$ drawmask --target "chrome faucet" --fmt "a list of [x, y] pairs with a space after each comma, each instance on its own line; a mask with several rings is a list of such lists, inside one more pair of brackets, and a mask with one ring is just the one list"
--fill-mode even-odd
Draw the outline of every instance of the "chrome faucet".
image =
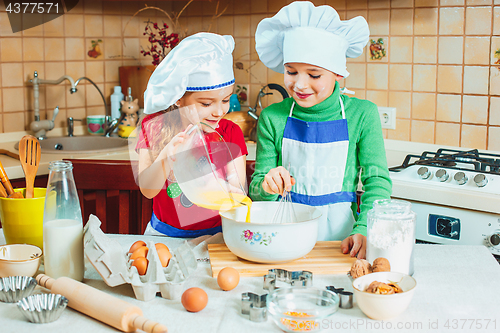
[[103, 100], [105, 111], [104, 136], [109, 137], [118, 125], [120, 120], [116, 119], [110, 121], [111, 117], [110, 110], [109, 110], [104, 96], [102, 92], [96, 84], [90, 79], [86, 77], [81, 77], [75, 82], [74, 87], [75, 85], [75, 90], [73, 91], [69, 91], [72, 93], [76, 92], [76, 87], [82, 79], [84, 79], [90, 82], [98, 91]]
[[52, 120], [40, 120], [39, 97], [39, 84], [52, 84], [56, 85], [60, 83], [65, 80], [67, 80], [71, 83], [71, 87], [70, 92], [72, 93], [76, 91], [76, 86], [74, 80], [69, 76], [65, 75], [61, 77], [57, 80], [45, 80], [38, 78], [38, 74], [36, 70], [34, 73], [34, 78], [29, 80], [33, 85], [34, 93], [34, 121], [30, 123], [30, 128], [38, 139], [44, 139], [46, 136], [46, 132], [52, 130], [54, 127], [54, 122], [57, 115], [59, 111], [58, 107], [55, 108], [53, 118]]
[[78, 121], [83, 122], [83, 119], [76, 119], [72, 117], [68, 117], [67, 119], [68, 131], [68, 135], [69, 137], [73, 137], [74, 127], [74, 121]]
[[[30, 124], [30, 128], [38, 139], [42, 140], [46, 138], [46, 132], [52, 130], [54, 127], [54, 122], [59, 110], [58, 106], [55, 108], [53, 118], [52, 120], [40, 120], [39, 99], [39, 84], [52, 84], [57, 85], [67, 79], [71, 84], [70, 93], [72, 94], [77, 92], [77, 86], [82, 79], [89, 81], [98, 91], [102, 98], [105, 110], [105, 118], [104, 135], [109, 137], [118, 125], [120, 120], [116, 119], [110, 122], [111, 116], [104, 96], [99, 88], [93, 81], [86, 77], [79, 78], [76, 82], [69, 76], [65, 75], [56, 80], [43, 80], [39, 78], [36, 70], [34, 73], [34, 78], [29, 80], [33, 85], [34, 93], [34, 121]], [[68, 135], [72, 137], [72, 126], [68, 130]], [[68, 128], [70, 123], [68, 118]], [[73, 124], [73, 120], [71, 120], [71, 126]]]

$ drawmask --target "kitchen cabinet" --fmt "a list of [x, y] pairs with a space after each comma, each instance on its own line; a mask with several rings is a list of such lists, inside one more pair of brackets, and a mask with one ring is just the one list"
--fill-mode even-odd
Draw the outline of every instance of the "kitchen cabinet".
[[134, 99], [138, 99], [140, 109], [144, 107], [144, 93], [147, 87], [147, 84], [151, 75], [156, 67], [152, 65], [147, 66], [123, 66], [119, 67], [119, 72], [120, 84], [122, 92], [125, 96], [128, 96], [128, 88], [131, 87], [131, 94]]
[[[48, 175], [39, 175], [41, 176], [36, 176], [34, 185], [35, 187], [46, 188], [47, 186], [48, 179]], [[10, 179], [13, 188], [24, 188], [26, 187], [26, 183], [25, 178], [19, 178], [17, 179]]]
[[255, 161], [251, 161], [247, 160], [246, 163], [246, 174], [247, 186], [249, 186], [251, 181], [251, 177], [253, 173], [255, 170]]
[[132, 234], [143, 234], [152, 214], [152, 201], [143, 196], [135, 180], [131, 161], [126, 160], [69, 159], [73, 165], [73, 173], [82, 211], [84, 224], [88, 221], [90, 214], [96, 215], [101, 221], [101, 229], [107, 233]]

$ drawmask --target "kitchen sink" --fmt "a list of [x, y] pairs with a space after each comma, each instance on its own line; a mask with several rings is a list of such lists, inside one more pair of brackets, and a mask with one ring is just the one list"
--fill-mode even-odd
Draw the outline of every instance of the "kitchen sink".
[[[93, 136], [76, 136], [74, 137], [50, 137], [40, 141], [41, 149], [42, 152], [51, 153], [90, 153], [95, 152], [116, 151], [126, 149], [128, 145], [128, 140], [123, 138], [115, 137]], [[17, 142], [13, 148], [18, 149], [18, 144]]]

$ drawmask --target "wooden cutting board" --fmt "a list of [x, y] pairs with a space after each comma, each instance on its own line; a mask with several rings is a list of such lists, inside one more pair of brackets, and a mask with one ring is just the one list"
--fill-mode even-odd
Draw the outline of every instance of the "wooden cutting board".
[[256, 263], [239, 258], [230, 251], [225, 244], [208, 244], [208, 249], [212, 271], [212, 276], [216, 278], [220, 270], [226, 267], [233, 267], [239, 272], [241, 276], [262, 276], [268, 273], [269, 269], [277, 268], [284, 269], [291, 271], [297, 271], [306, 270], [318, 275], [327, 274], [347, 274], [356, 258], [345, 255], [340, 250], [341, 241], [318, 241], [312, 251], [307, 255], [301, 258], [291, 262], [279, 264], [270, 264]]
[[9, 151], [5, 149], [0, 149], [0, 154], [5, 155], [6, 155], [15, 159], [19, 160], [19, 155], [15, 153]]
[[142, 108], [144, 107], [144, 93], [146, 89], [149, 79], [152, 73], [156, 67], [152, 65], [147, 66], [123, 66], [119, 67], [119, 75], [121, 88], [125, 98], [128, 94], [128, 87], [131, 87], [131, 94], [134, 99], [139, 98], [139, 107]]

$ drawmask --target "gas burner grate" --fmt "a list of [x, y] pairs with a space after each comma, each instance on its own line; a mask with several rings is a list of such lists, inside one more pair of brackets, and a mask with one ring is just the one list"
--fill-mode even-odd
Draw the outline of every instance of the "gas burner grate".
[[476, 149], [465, 151], [441, 148], [434, 152], [426, 151], [419, 155], [407, 155], [401, 165], [388, 169], [392, 171], [398, 172], [412, 165], [418, 165], [437, 166], [459, 170], [471, 170], [471, 168], [462, 167], [458, 164], [472, 166], [473, 170], [493, 174], [500, 174], [500, 155], [480, 152]]

